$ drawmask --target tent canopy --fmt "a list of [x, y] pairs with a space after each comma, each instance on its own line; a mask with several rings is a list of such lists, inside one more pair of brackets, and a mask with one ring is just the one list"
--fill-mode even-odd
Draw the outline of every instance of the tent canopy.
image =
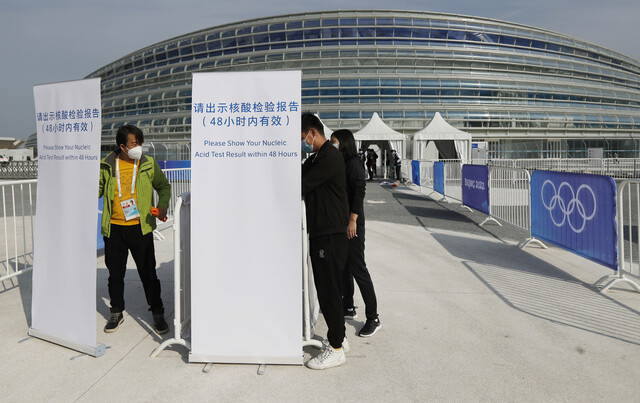
[[373, 113], [370, 121], [360, 130], [353, 134], [359, 149], [368, 144], [378, 144], [381, 150], [390, 149], [394, 149], [399, 153], [401, 157], [405, 156], [406, 144], [407, 137], [403, 134], [394, 130], [384, 123], [377, 113]]
[[423, 129], [415, 133], [413, 138], [414, 146], [414, 159], [425, 159], [424, 155], [429, 141], [434, 141], [441, 155], [446, 159], [459, 159], [466, 163], [469, 159], [472, 139], [471, 135], [452, 126], [441, 116], [439, 112], [436, 112], [430, 123]]

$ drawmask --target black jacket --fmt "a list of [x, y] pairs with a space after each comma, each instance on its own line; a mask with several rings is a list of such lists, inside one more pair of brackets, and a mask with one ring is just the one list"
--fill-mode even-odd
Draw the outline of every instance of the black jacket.
[[305, 198], [306, 208], [307, 226], [310, 238], [319, 236], [346, 232], [349, 216], [348, 197], [347, 199], [345, 166], [342, 154], [327, 140], [316, 153], [309, 156], [302, 166], [302, 194]]
[[364, 226], [365, 222], [363, 204], [366, 191], [365, 172], [360, 159], [358, 156], [353, 156], [345, 162], [347, 186], [347, 191], [349, 207], [349, 212], [352, 213], [359, 214], [356, 222], [358, 226]]

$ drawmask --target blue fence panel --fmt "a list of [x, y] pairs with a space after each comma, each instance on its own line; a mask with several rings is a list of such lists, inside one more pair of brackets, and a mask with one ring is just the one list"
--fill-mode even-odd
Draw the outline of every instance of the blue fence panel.
[[187, 168], [191, 168], [191, 161], [189, 160], [167, 160], [169, 161], [165, 161], [165, 167], [163, 168], [170, 169]]
[[531, 177], [531, 228], [532, 236], [564, 248], [616, 270], [618, 265], [618, 232], [616, 220], [616, 185], [613, 179], [607, 176], [541, 171], [534, 171]]
[[434, 190], [440, 194], [444, 195], [445, 189], [444, 191], [445, 186], [444, 179], [444, 162], [434, 162]]
[[421, 185], [420, 178], [420, 162], [416, 160], [412, 160], [411, 164], [412, 170], [412, 179], [413, 183], [419, 186]]
[[465, 164], [462, 168], [462, 200], [464, 205], [489, 215], [489, 168], [485, 165], [469, 165]]

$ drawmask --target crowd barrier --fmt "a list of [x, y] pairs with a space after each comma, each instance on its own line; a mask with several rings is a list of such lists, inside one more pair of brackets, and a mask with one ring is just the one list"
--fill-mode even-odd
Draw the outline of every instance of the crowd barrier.
[[567, 172], [606, 175], [615, 178], [636, 178], [640, 177], [640, 159], [636, 158], [534, 158], [512, 159], [493, 158], [491, 159], [474, 159], [471, 163], [478, 164], [484, 164], [492, 166], [533, 170], [547, 170], [561, 172]]
[[[190, 236], [191, 228], [190, 224], [191, 220], [190, 208], [191, 204], [190, 192], [185, 192], [176, 199], [173, 225], [174, 247], [174, 337], [165, 341], [151, 352], [151, 357], [155, 357], [166, 348], [172, 345], [181, 345], [191, 350], [190, 342], [183, 335], [189, 334], [186, 328], [190, 325], [191, 317], [190, 298], [191, 300], [190, 285], [191, 262], [190, 255], [191, 249]], [[303, 274], [302, 278], [303, 316], [303, 347], [310, 346], [322, 349], [322, 342], [313, 338], [313, 328], [319, 313], [319, 309], [311, 269], [311, 262], [309, 254], [309, 241], [306, 220], [306, 207], [304, 199], [301, 204], [301, 218], [302, 262], [301, 266]], [[207, 363], [206, 370], [211, 368]]]
[[[2, 194], [2, 215], [0, 219], [0, 262], [0, 282], [31, 270], [33, 266], [33, 245], [34, 221], [36, 210], [36, 195], [37, 179], [29, 180], [7, 181], [0, 182], [0, 190]], [[190, 191], [191, 178], [190, 173], [190, 168], [163, 169], [172, 187], [172, 195], [178, 195]], [[176, 199], [172, 196], [167, 213], [167, 222], [158, 222], [158, 227], [155, 233], [156, 238], [163, 239], [159, 231], [172, 225], [176, 203]], [[104, 245], [98, 225], [97, 236], [97, 249], [102, 249]], [[101, 209], [99, 209], [97, 223], [101, 222]], [[154, 191], [154, 206], [157, 202], [157, 195]]]
[[33, 243], [35, 208], [35, 203], [37, 180], [21, 180], [19, 181], [8, 181], [0, 182], [0, 190], [2, 194], [2, 212], [0, 234], [3, 246], [0, 250], [0, 281], [6, 280], [31, 270], [33, 266]]
[[605, 292], [618, 282], [630, 284], [629, 285], [638, 292], [640, 292], [640, 225], [639, 221], [640, 213], [640, 180], [625, 180], [619, 184], [617, 192], [617, 216], [618, 238], [618, 269], [616, 273], [611, 275], [605, 276], [597, 281], [596, 285], [602, 286], [601, 292]]

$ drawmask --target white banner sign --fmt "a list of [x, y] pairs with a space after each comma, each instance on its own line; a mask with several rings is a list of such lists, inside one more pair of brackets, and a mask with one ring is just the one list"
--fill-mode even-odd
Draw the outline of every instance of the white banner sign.
[[101, 123], [101, 104], [100, 79], [76, 81], [35, 86], [34, 91], [37, 131], [38, 157], [38, 176], [34, 254], [32, 309], [32, 324], [29, 334], [96, 356], [104, 353], [104, 346], [96, 344], [96, 242]]
[[281, 72], [217, 73], [193, 73], [192, 106], [191, 284], [191, 318], [192, 340], [191, 362], [302, 364], [302, 311], [300, 181], [300, 119], [301, 73], [297, 71]]

